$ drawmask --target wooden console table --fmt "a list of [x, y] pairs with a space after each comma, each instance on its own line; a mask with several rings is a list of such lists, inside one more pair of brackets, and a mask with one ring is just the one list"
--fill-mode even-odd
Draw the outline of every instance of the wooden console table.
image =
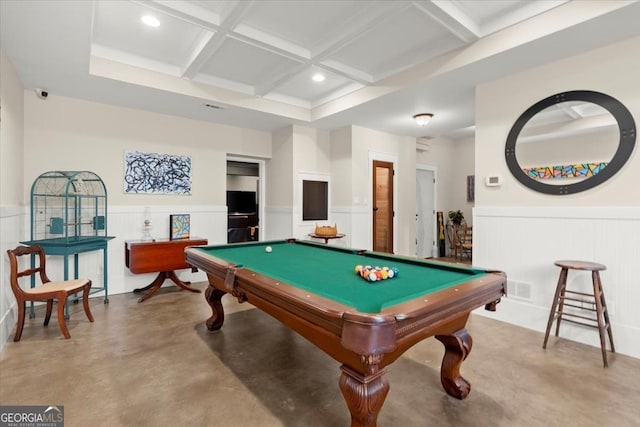
[[180, 288], [193, 292], [202, 292], [189, 286], [190, 282], [184, 282], [177, 277], [175, 270], [190, 268], [194, 271], [198, 271], [186, 263], [184, 251], [186, 247], [191, 246], [208, 245], [207, 239], [199, 238], [191, 238], [175, 240], [158, 239], [151, 241], [125, 241], [125, 263], [132, 273], [137, 274], [159, 272], [158, 276], [147, 286], [133, 290], [134, 293], [149, 291], [137, 301], [140, 303], [152, 297], [160, 288], [166, 279], [170, 279]]

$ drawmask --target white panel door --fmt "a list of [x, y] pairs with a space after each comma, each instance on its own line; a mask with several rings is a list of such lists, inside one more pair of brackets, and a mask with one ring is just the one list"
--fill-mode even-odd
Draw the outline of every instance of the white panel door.
[[416, 169], [416, 203], [417, 207], [416, 220], [416, 256], [420, 258], [426, 258], [436, 256], [435, 247], [436, 247], [435, 236], [435, 194], [434, 171], [430, 170]]

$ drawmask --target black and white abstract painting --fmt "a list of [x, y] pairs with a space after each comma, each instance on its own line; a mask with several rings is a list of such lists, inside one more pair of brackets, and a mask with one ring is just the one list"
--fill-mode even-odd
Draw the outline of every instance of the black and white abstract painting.
[[191, 160], [190, 156], [184, 156], [133, 151], [125, 151], [124, 189], [125, 193], [152, 194], [191, 195]]

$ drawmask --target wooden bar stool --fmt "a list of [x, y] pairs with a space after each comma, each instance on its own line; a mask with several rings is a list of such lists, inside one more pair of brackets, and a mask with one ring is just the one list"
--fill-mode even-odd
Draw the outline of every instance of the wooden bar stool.
[[[569, 260], [564, 260], [553, 263], [557, 266], [562, 267], [550, 313], [543, 345], [545, 350], [553, 321], [557, 319], [555, 337], [559, 335], [560, 324], [562, 320], [598, 329], [600, 340], [604, 367], [608, 367], [606, 350], [605, 329], [608, 334], [611, 348], [611, 352], [615, 353], [611, 327], [604, 294], [601, 283], [599, 272], [606, 269], [605, 265], [592, 262]], [[566, 290], [566, 284], [569, 269], [592, 271], [593, 294]], [[595, 313], [595, 317], [566, 312], [564, 312], [564, 307], [571, 307], [575, 309], [587, 311]]]

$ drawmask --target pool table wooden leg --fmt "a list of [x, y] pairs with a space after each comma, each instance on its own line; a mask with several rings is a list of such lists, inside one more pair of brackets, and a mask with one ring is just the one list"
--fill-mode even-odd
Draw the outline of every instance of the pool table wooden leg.
[[445, 347], [445, 353], [441, 367], [441, 382], [446, 392], [450, 395], [459, 399], [465, 399], [470, 391], [470, 383], [460, 375], [460, 366], [470, 352], [472, 347], [472, 338], [464, 328], [450, 335], [436, 335], [436, 339], [443, 343]]
[[206, 325], [209, 331], [219, 330], [223, 326], [224, 320], [224, 310], [221, 301], [222, 296], [223, 296], [227, 293], [219, 290], [212, 286], [208, 286], [205, 292], [205, 298], [207, 302], [211, 308], [212, 312], [212, 316], [206, 321]]
[[345, 365], [341, 365], [342, 372], [339, 383], [340, 388], [345, 399], [351, 415], [351, 427], [375, 427], [377, 423], [377, 417], [389, 390], [389, 385], [384, 368], [371, 375], [364, 376]]

